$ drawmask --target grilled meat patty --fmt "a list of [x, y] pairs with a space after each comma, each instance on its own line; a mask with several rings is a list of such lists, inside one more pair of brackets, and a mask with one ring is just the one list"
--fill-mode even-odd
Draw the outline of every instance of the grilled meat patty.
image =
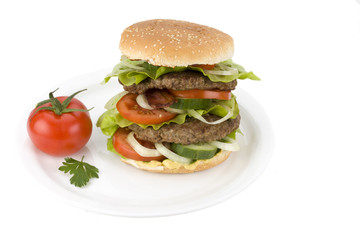
[[[135, 132], [136, 137], [140, 139], [152, 142], [171, 142], [183, 144], [188, 144], [213, 141], [222, 139], [223, 138], [238, 128], [240, 123], [240, 114], [234, 119], [229, 119], [222, 123], [213, 125], [204, 123], [194, 118], [187, 118], [184, 124], [177, 124], [173, 123], [166, 125], [155, 131], [152, 127], [148, 127], [144, 129], [139, 126], [135, 124], [128, 126], [129, 129]], [[221, 118], [215, 115], [207, 114], [203, 116], [207, 121], [215, 121]]]
[[236, 79], [228, 83], [218, 82], [212, 82], [208, 77], [204, 76], [201, 72], [191, 71], [185, 71], [181, 72], [172, 72], [161, 76], [155, 80], [148, 78], [137, 85], [135, 84], [128, 86], [124, 86], [125, 90], [130, 92], [140, 94], [145, 93], [149, 89], [168, 89], [179, 90], [202, 89], [207, 89], [230, 90], [234, 90], [237, 84], [237, 80]]

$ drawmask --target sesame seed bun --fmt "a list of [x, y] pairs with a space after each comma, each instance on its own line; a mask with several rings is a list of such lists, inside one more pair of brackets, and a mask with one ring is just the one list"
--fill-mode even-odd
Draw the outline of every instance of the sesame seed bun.
[[191, 173], [208, 169], [216, 166], [225, 161], [230, 155], [231, 151], [222, 150], [216, 154], [213, 158], [205, 160], [198, 160], [191, 164], [181, 164], [167, 159], [161, 162], [159, 161], [153, 161], [147, 162], [121, 158], [122, 161], [132, 166], [145, 171], [157, 173], [168, 173], [172, 174], [179, 173]]
[[189, 22], [173, 20], [156, 19], [136, 23], [125, 29], [121, 36], [119, 47], [122, 53], [130, 59], [137, 59], [144, 60], [153, 65], [174, 67], [177, 66], [186, 66], [196, 64], [215, 64], [228, 59], [232, 58], [234, 50], [234, 46], [232, 37], [216, 29], [210, 27]]

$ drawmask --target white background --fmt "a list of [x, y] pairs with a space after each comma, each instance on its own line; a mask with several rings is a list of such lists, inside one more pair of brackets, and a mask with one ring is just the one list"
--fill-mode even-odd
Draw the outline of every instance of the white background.
[[[359, 83], [360, 79], [360, 5], [355, 1], [317, 0], [289, 1], [283, 0], [209, 1], [32, 1], [1, 1], [0, 6], [1, 141], [0, 200], [1, 239], [22, 239], [26, 238], [43, 239], [208, 239], [360, 239], [360, 234], [360, 113]], [[128, 218], [108, 216], [89, 212], [69, 206], [55, 198], [32, 178], [23, 166], [18, 153], [21, 149], [17, 140], [18, 127], [25, 127], [25, 123], [18, 122], [28, 110], [29, 104], [34, 104], [57, 84], [79, 75], [101, 69], [111, 69], [119, 60], [118, 44], [122, 30], [132, 23], [153, 18], [169, 18], [191, 21], [212, 26], [232, 35], [235, 41], [235, 61], [262, 78], [261, 82], [241, 81], [238, 85], [256, 98], [265, 108], [271, 120], [276, 136], [276, 147], [271, 161], [263, 175], [253, 184], [235, 197], [218, 205], [199, 211], [176, 216], [156, 218]]]

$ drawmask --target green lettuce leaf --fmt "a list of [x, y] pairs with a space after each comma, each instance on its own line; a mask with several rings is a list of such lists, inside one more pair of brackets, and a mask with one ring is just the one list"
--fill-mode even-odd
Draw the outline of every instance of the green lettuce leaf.
[[[118, 127], [124, 128], [136, 123], [134, 123], [122, 117], [116, 109], [112, 109], [105, 112], [101, 115], [97, 122], [97, 126], [100, 127], [103, 133], [108, 136], [112, 136], [114, 134]], [[172, 123], [180, 124], [184, 123], [186, 118], [189, 115], [185, 114], [178, 114], [176, 117], [166, 122], [165, 122], [158, 124], [144, 125], [146, 124], [136, 124], [143, 128], [149, 127], [153, 127], [156, 130], [165, 125]]]
[[[114, 134], [118, 127], [124, 128], [136, 123], [134, 123], [122, 117], [119, 113], [116, 108], [108, 110], [101, 115], [98, 120], [96, 125], [101, 128], [102, 132], [107, 136], [111, 136]], [[207, 113], [213, 114], [222, 117], [226, 115], [228, 111], [222, 105], [229, 107], [233, 112], [233, 116], [230, 118], [235, 118], [239, 113], [239, 109], [234, 95], [233, 94], [231, 100], [214, 100], [212, 104], [208, 109], [202, 110], [196, 110], [199, 114], [203, 115]], [[182, 124], [184, 123], [186, 119], [189, 115], [188, 113], [182, 113], [184, 114], [179, 114], [174, 118], [166, 122], [158, 124], [148, 124], [150, 125], [142, 124], [136, 124], [143, 128], [150, 127], [156, 130], [163, 126], [171, 123]]]
[[238, 70], [234, 75], [218, 75], [206, 73], [202, 68], [189, 66], [187, 67], [171, 67], [155, 66], [148, 63], [144, 61], [132, 61], [122, 55], [121, 62], [114, 67], [112, 72], [107, 75], [104, 79], [105, 83], [109, 81], [113, 77], [117, 77], [125, 86], [129, 86], [134, 84], [138, 84], [142, 81], [149, 77], [155, 80], [162, 75], [172, 72], [177, 72], [181, 71], [190, 70], [202, 72], [205, 76], [209, 77], [210, 80], [214, 82], [230, 82], [236, 79], [244, 79], [261, 80], [252, 72], [248, 72], [241, 66], [235, 63], [230, 59], [215, 65], [214, 71], [222, 71], [230, 68]]

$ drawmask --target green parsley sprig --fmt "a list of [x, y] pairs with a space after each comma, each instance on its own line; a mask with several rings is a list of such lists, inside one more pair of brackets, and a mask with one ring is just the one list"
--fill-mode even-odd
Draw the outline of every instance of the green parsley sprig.
[[83, 163], [84, 156], [82, 156], [81, 161], [79, 161], [73, 158], [67, 157], [65, 158], [65, 162], [63, 162], [63, 165], [59, 167], [59, 170], [65, 172], [63, 173], [68, 173], [68, 172], [72, 175], [73, 175], [70, 179], [70, 183], [76, 186], [77, 187], [82, 187], [86, 185], [92, 177], [93, 178], [99, 178], [98, 173], [100, 172], [99, 171], [96, 167], [84, 162]]

